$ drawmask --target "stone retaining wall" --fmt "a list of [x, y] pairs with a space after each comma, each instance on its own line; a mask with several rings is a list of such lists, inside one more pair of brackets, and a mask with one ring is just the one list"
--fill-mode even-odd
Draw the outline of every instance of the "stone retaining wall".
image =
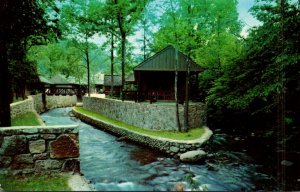
[[60, 95], [56, 96], [57, 95], [49, 96], [47, 94], [46, 99], [46, 104], [47, 102], [46, 108], [49, 109], [64, 107], [66, 107], [75, 106], [77, 102], [77, 98], [76, 95], [70, 96], [64, 96]]
[[32, 99], [33, 101], [33, 107], [38, 114], [42, 113], [42, 112], [46, 111], [46, 106], [44, 106], [42, 98], [42, 94], [38, 94], [36, 95], [32, 95], [28, 96], [28, 99]]
[[6, 174], [18, 175], [31, 174], [50, 174], [62, 172], [80, 172], [79, 151], [79, 135], [78, 126], [74, 125], [70, 126], [61, 125], [59, 126], [42, 126], [28, 127], [30, 126], [1, 128], [0, 131], [0, 171]]
[[33, 99], [29, 98], [28, 99], [14, 103], [10, 104], [10, 108], [11, 118], [13, 118], [21, 114], [25, 113], [29, 111], [33, 111], [34, 110], [33, 103]]
[[137, 133], [133, 132], [121, 127], [122, 126], [113, 125], [109, 123], [87, 116], [73, 109], [73, 112], [76, 117], [87, 123], [94, 125], [94, 126], [113, 134], [138, 143], [151, 148], [165, 153], [174, 156], [178, 156], [183, 153], [189, 151], [199, 149], [202, 145], [204, 143], [209, 139], [212, 134], [212, 131], [206, 127], [204, 133], [201, 138], [196, 140], [184, 141], [167, 139], [150, 136]]
[[[126, 123], [132, 125], [148, 129], [157, 130], [177, 130], [176, 119], [175, 110], [176, 112], [175, 104], [160, 104], [138, 103], [110, 99], [106, 99], [94, 97], [83, 97], [83, 108], [99, 113], [103, 115]], [[194, 128], [203, 126], [206, 122], [206, 105], [202, 103], [195, 104], [190, 104], [189, 109], [189, 122], [190, 128]], [[183, 116], [184, 108], [181, 104], [179, 108], [180, 116], [180, 121], [182, 125], [183, 123], [184, 114]]]
[[73, 96], [60, 96], [62, 95], [56, 96], [46, 96], [46, 106], [44, 106], [42, 99], [42, 94], [36, 94], [38, 95], [34, 95], [28, 96], [28, 99], [14, 103], [10, 104], [11, 117], [13, 118], [21, 114], [25, 113], [29, 111], [36, 111], [37, 113], [41, 113], [49, 109], [57, 108], [62, 107], [66, 107], [75, 106], [77, 101], [77, 97], [75, 95]]

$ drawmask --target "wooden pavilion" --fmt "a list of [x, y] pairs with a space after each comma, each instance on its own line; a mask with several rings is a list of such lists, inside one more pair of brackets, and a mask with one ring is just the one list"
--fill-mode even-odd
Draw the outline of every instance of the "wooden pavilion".
[[85, 94], [86, 90], [86, 86], [76, 82], [75, 78], [71, 77], [67, 78], [66, 79], [63, 75], [59, 74], [57, 75], [56, 75], [50, 79], [51, 84], [46, 87], [46, 92], [44, 92], [48, 95], [77, 95], [80, 99], [81, 97], [81, 96]]
[[[168, 46], [157, 53], [141, 63], [134, 68], [134, 72], [135, 80], [137, 88], [138, 101], [155, 99], [158, 100], [174, 100], [175, 98], [174, 90], [175, 74], [175, 63], [176, 49], [172, 46]], [[186, 55], [179, 51], [178, 52], [178, 62], [179, 60], [178, 69], [178, 95], [179, 101], [183, 102], [185, 97], [186, 77], [188, 69], [188, 62], [190, 62], [190, 83], [189, 96], [191, 100], [197, 99], [198, 89], [198, 75], [201, 71], [201, 69], [192, 59], [187, 57]]]

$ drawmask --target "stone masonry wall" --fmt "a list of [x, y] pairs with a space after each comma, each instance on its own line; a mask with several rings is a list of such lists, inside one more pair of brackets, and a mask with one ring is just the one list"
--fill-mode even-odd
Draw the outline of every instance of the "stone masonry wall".
[[29, 99], [33, 99], [33, 107], [38, 114], [39, 112], [39, 114], [45, 111], [46, 109], [43, 104], [42, 98], [42, 94], [38, 94], [36, 95], [32, 95], [28, 96]]
[[56, 96], [57, 95], [49, 96], [47, 94], [46, 99], [46, 104], [47, 102], [46, 108], [49, 109], [57, 108], [62, 107], [66, 107], [75, 106], [77, 102], [77, 98], [76, 95], [70, 96], [64, 96], [60, 95]]
[[73, 109], [73, 112], [75, 116], [83, 121], [93, 125], [99, 128], [108, 132], [116, 135], [145, 146], [162, 152], [172, 156], [179, 156], [183, 153], [188, 151], [200, 149], [205, 142], [211, 137], [212, 133], [211, 129], [205, 128], [204, 134], [200, 139], [187, 141], [183, 141], [160, 138], [154, 137], [136, 133], [123, 128], [119, 126], [110, 124], [103, 121], [92, 118], [80, 113]]
[[79, 137], [78, 126], [74, 125], [70, 126], [60, 125], [62, 126], [42, 126], [28, 127], [30, 126], [1, 128], [0, 131], [0, 172], [7, 174], [17, 175], [32, 174], [50, 174], [62, 172], [80, 172], [79, 151]]
[[21, 114], [25, 113], [29, 111], [33, 111], [34, 109], [33, 104], [33, 100], [32, 98], [28, 98], [28, 99], [14, 103], [10, 104], [10, 108], [11, 118], [13, 118]]
[[61, 107], [68, 107], [76, 105], [77, 100], [77, 96], [46, 96], [46, 109], [44, 106], [42, 100], [42, 94], [36, 94], [38, 95], [34, 95], [28, 96], [28, 99], [14, 103], [10, 104], [11, 116], [13, 118], [28, 111], [34, 111], [34, 109], [37, 113], [41, 113], [46, 110]]
[[[177, 130], [176, 121], [175, 109], [175, 104], [157, 104], [141, 103], [137, 103], [126, 101], [123, 102], [119, 100], [107, 99], [92, 97], [83, 97], [83, 108], [99, 113], [103, 115], [126, 123], [132, 125], [148, 129], [157, 130]], [[206, 104], [191, 104], [189, 107], [189, 124], [191, 128], [202, 127], [206, 122]], [[180, 121], [183, 125], [183, 116], [184, 108], [181, 104], [179, 109], [180, 113]]]

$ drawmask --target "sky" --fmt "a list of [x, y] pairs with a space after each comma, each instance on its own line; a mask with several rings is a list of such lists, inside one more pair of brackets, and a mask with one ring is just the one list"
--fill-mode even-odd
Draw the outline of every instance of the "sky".
[[253, 17], [249, 11], [249, 10], [254, 4], [255, 0], [239, 0], [237, 10], [238, 8], [239, 18], [243, 24], [244, 25], [242, 30], [241, 35], [245, 37], [247, 36], [247, 30], [252, 27], [257, 26], [261, 23]]

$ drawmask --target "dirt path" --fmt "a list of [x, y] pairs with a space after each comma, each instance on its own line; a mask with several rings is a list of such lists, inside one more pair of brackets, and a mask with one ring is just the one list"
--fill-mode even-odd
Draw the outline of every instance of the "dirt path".
[[74, 175], [70, 175], [70, 177], [68, 181], [68, 184], [72, 190], [73, 191], [95, 191], [92, 187], [84, 177], [79, 175], [80, 174], [76, 174]]

